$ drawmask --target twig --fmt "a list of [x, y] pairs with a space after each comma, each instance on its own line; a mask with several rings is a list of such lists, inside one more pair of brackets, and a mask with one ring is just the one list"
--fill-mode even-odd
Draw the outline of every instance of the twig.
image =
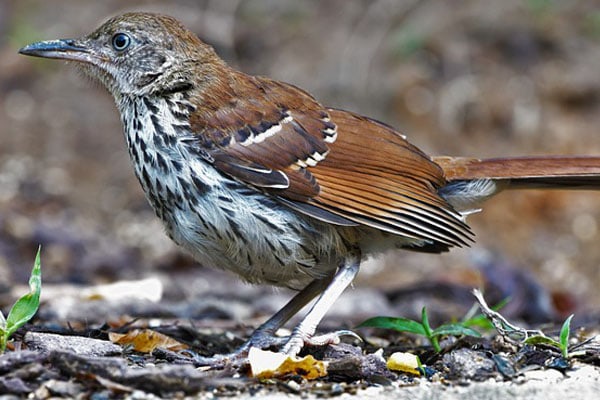
[[504, 339], [513, 344], [522, 346], [527, 339], [533, 336], [540, 336], [545, 337], [544, 333], [539, 330], [531, 330], [525, 329], [510, 323], [499, 313], [491, 309], [487, 304], [480, 290], [473, 288], [472, 293], [475, 297], [483, 313], [492, 323], [497, 331]]

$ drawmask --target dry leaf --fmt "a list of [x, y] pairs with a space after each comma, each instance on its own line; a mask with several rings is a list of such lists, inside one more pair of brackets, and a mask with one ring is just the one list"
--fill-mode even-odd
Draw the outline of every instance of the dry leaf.
[[109, 335], [111, 342], [125, 346], [131, 346], [136, 351], [144, 353], [149, 353], [158, 347], [173, 351], [179, 351], [188, 348], [188, 346], [172, 338], [155, 331], [148, 329], [136, 329], [124, 334], [110, 332]]
[[387, 368], [393, 371], [398, 371], [408, 373], [415, 375], [420, 375], [418, 357], [409, 353], [397, 352], [392, 354], [389, 358], [387, 362]]
[[248, 359], [250, 364], [252, 376], [260, 379], [279, 378], [288, 375], [298, 375], [308, 380], [319, 378], [327, 375], [327, 362], [315, 359], [313, 356], [309, 355], [302, 358], [293, 357], [280, 353], [266, 351], [256, 348], [249, 349]]

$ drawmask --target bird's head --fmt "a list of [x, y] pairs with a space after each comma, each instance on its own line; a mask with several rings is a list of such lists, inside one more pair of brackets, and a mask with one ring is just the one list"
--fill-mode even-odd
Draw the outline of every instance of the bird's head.
[[172, 17], [158, 14], [136, 12], [124, 14], [110, 19], [93, 32], [80, 38], [43, 41], [28, 45], [19, 50], [21, 54], [76, 62], [86, 74], [99, 81], [117, 98], [122, 95], [145, 95], [172, 91], [184, 87], [191, 87], [211, 78], [222, 63], [211, 47], [199, 40], [197, 36]]

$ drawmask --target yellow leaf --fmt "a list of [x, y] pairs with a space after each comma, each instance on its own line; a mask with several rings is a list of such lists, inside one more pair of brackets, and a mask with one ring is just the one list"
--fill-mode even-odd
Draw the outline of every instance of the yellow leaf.
[[387, 368], [394, 371], [398, 371], [408, 373], [415, 375], [420, 375], [418, 357], [409, 353], [397, 352], [392, 354], [389, 358], [387, 362]]
[[287, 375], [298, 375], [303, 377], [308, 380], [319, 378], [327, 375], [327, 362], [315, 359], [313, 356], [309, 355], [302, 358], [293, 357], [280, 353], [276, 353], [255, 348], [249, 349], [248, 359], [250, 364], [252, 376], [261, 379], [280, 378]]
[[114, 343], [126, 346], [131, 346], [136, 351], [144, 353], [149, 353], [158, 347], [173, 351], [177, 351], [188, 348], [188, 346], [169, 337], [158, 332], [148, 329], [136, 329], [124, 334], [109, 332], [109, 339]]

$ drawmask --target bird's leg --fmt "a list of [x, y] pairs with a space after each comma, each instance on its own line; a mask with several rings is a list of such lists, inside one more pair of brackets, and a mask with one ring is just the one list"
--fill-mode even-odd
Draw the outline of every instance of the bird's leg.
[[[331, 343], [337, 343], [342, 335], [356, 335], [352, 332], [343, 330], [313, 337], [318, 324], [332, 305], [354, 278], [358, 272], [360, 263], [360, 258], [357, 253], [352, 253], [338, 269], [336, 273], [330, 277], [313, 281], [297, 294], [281, 309], [268, 320], [256, 329], [248, 340], [233, 353], [226, 355], [216, 355], [212, 357], [195, 356], [195, 362], [200, 365], [222, 366], [226, 364], [240, 365], [245, 362], [248, 350], [252, 347], [264, 349], [273, 346], [283, 345], [280, 351], [289, 355], [296, 355], [302, 349], [305, 344], [320, 345]], [[274, 333], [315, 297], [321, 294], [304, 318], [296, 327], [289, 337], [276, 337]]]
[[275, 336], [276, 331], [280, 328], [291, 318], [295, 315], [314, 298], [328, 287], [332, 281], [333, 275], [323, 279], [315, 279], [297, 294], [282, 308], [270, 318], [255, 330], [247, 342], [239, 348], [236, 352], [243, 352], [247, 350], [251, 347], [266, 348], [285, 343], [288, 338]]
[[320, 345], [339, 342], [339, 336], [344, 335], [356, 335], [349, 331], [342, 331], [334, 332], [320, 336], [313, 336], [319, 323], [326, 313], [341, 294], [346, 288], [352, 282], [359, 270], [360, 258], [357, 253], [351, 253], [344, 261], [329, 284], [322, 293], [301, 322], [295, 328], [285, 344], [280, 351], [289, 355], [294, 355], [298, 354], [305, 344], [309, 344]]
[[224, 355], [215, 355], [211, 357], [195, 356], [195, 361], [198, 365], [221, 366], [228, 364], [232, 364], [236, 365], [241, 364], [245, 361], [248, 351], [251, 347], [255, 347], [263, 349], [273, 346], [281, 345], [287, 341], [288, 337], [276, 337], [275, 332], [280, 328], [314, 298], [328, 287], [332, 281], [333, 275], [320, 279], [315, 279], [293, 297], [286, 305], [255, 330], [249, 339], [233, 353]]

